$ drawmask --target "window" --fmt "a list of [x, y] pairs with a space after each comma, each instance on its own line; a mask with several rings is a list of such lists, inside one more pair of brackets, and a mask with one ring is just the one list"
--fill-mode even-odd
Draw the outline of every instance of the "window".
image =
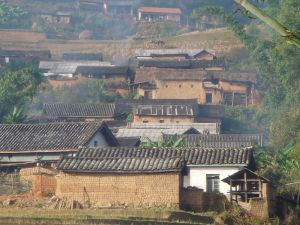
[[219, 183], [220, 177], [219, 179], [219, 174], [207, 174], [206, 177], [206, 186], [207, 186], [206, 188], [207, 192], [219, 192]]
[[179, 87], [180, 88], [183, 86], [180, 84]]
[[211, 104], [212, 102], [212, 93], [206, 93], [206, 102], [207, 104]]
[[195, 87], [193, 86], [195, 85], [191, 84], [191, 88]]
[[143, 123], [148, 123], [148, 121], [147, 120], [143, 120]]
[[168, 85], [165, 85], [165, 88], [168, 88]]
[[160, 119], [159, 122], [160, 123], [164, 123], [164, 120]]
[[98, 145], [98, 141], [95, 140], [94, 143], [94, 147], [97, 147]]

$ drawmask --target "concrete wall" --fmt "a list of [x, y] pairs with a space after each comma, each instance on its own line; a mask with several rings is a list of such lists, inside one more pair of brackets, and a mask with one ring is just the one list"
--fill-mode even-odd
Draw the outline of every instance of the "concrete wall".
[[220, 181], [219, 183], [220, 193], [227, 194], [230, 190], [230, 186], [227, 184], [221, 181], [223, 179], [239, 171], [241, 169], [238, 167], [216, 167], [210, 166], [212, 167], [190, 167], [189, 170], [189, 176], [184, 178], [184, 187], [193, 186], [191, 187], [196, 187], [202, 189], [206, 191], [207, 184], [206, 179], [206, 175], [219, 175]]
[[57, 184], [56, 195], [59, 197], [65, 197], [69, 199], [76, 200], [85, 205], [107, 206], [125, 204], [131, 207], [164, 207], [179, 208], [180, 198], [180, 190], [181, 178], [179, 173], [167, 173], [145, 174], [96, 174], [78, 173], [74, 174], [61, 172], [59, 176], [57, 176]]

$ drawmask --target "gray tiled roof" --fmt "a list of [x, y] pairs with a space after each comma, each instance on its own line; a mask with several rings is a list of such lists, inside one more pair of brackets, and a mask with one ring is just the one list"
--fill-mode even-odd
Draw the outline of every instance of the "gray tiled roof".
[[[104, 123], [88, 122], [83, 123], [56, 123], [34, 124], [26, 124], [0, 125], [0, 153], [7, 152], [24, 152], [45, 151], [43, 152], [52, 151], [64, 151], [73, 150], [85, 145], [98, 130], [102, 132], [103, 128], [103, 134], [108, 138], [114, 138], [110, 136], [108, 128]], [[114, 146], [118, 146], [118, 141], [115, 139], [110, 143], [116, 142]]]
[[205, 51], [213, 55], [215, 55], [215, 51], [214, 50], [202, 49], [145, 49], [138, 49], [135, 51], [135, 55], [137, 56], [144, 57], [149, 57], [155, 55], [180, 55], [184, 54], [192, 57], [193, 56], [197, 55], [202, 52]]
[[141, 141], [144, 142], [148, 142], [150, 138], [151, 141], [158, 142], [163, 140], [163, 133], [168, 134], [173, 134], [171, 135], [177, 134], [181, 134], [185, 133], [188, 129], [189, 128], [183, 129], [152, 129], [148, 128], [142, 129], [122, 128], [120, 128], [116, 134], [117, 139], [118, 138], [123, 137], [140, 137]]
[[140, 129], [170, 129], [174, 130], [179, 129], [186, 129], [193, 128], [197, 129], [200, 133], [203, 133], [205, 131], [209, 131], [210, 134], [216, 134], [220, 133], [220, 123], [129, 123], [128, 126], [128, 128]]
[[[258, 146], [262, 146], [263, 144], [263, 139], [262, 135], [256, 134], [213, 134], [205, 135], [191, 134], [187, 134], [189, 135], [184, 135], [182, 136], [187, 146], [192, 147], [204, 147], [229, 148], [238, 148], [243, 147]], [[168, 141], [174, 138], [178, 138], [178, 135], [163, 134], [163, 139], [164, 141]]]
[[90, 158], [82, 157], [84, 158], [72, 157], [64, 157], [59, 161], [57, 165], [57, 169], [64, 171], [71, 172], [90, 172], [113, 173], [135, 173], [156, 172], [168, 172], [179, 171], [183, 168], [184, 164], [183, 159], [178, 157], [168, 158], [143, 158], [135, 157], [129, 158], [125, 157], [119, 158]]
[[44, 104], [43, 108], [46, 114], [51, 117], [96, 117], [100, 118], [113, 117], [115, 116], [115, 105], [114, 103], [92, 104], [82, 103], [70, 104], [66, 104], [60, 103], [58, 104]]
[[76, 156], [80, 158], [80, 157], [89, 158], [124, 158], [128, 157], [141, 158], [163, 158], [182, 157], [186, 161], [187, 165], [208, 166], [219, 165], [235, 165], [246, 166], [250, 163], [253, 158], [252, 148], [208, 148], [193, 147], [171, 148], [145, 148], [123, 147], [119, 147], [115, 148], [100, 148], [94, 149], [84, 148], [79, 151]]

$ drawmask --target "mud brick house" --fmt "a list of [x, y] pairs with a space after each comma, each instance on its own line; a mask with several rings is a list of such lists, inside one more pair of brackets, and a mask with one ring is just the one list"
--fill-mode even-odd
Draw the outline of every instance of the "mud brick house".
[[57, 184], [56, 195], [62, 198], [69, 198], [80, 202], [84, 204], [103, 206], [123, 204], [133, 207], [147, 207], [151, 206], [162, 207], [172, 207], [179, 208], [181, 204], [180, 197], [184, 188], [190, 186], [201, 188], [208, 192], [220, 192], [225, 194], [230, 190], [230, 186], [221, 180], [241, 170], [245, 167], [255, 169], [255, 164], [251, 148], [229, 149], [178, 148], [138, 148], [118, 147], [116, 148], [105, 148], [81, 149], [75, 156], [69, 157], [65, 156], [57, 163], [57, 169], [61, 171], [57, 179]]
[[10, 63], [21, 61], [24, 61], [30, 63], [38, 63], [42, 60], [50, 60], [51, 58], [51, 53], [49, 50], [33, 51], [10, 50], [9, 50], [0, 50], [0, 66], [4, 66]]
[[83, 103], [69, 104], [59, 103], [57, 104], [44, 104], [43, 109], [46, 117], [52, 120], [61, 121], [100, 121], [106, 121], [117, 120], [126, 118], [125, 114], [116, 110], [116, 104], [114, 103], [93, 104]]
[[163, 142], [167, 142], [173, 139], [177, 140], [180, 136], [184, 141], [187, 146], [192, 147], [203, 147], [207, 148], [211, 147], [224, 148], [236, 148], [245, 147], [258, 146], [262, 147], [263, 145], [263, 136], [258, 134], [208, 134], [204, 135], [194, 134], [177, 135], [163, 134]]
[[62, 55], [62, 60], [71, 61], [81, 61], [79, 60], [85, 61], [83, 60], [92, 61], [103, 61], [103, 54], [101, 53], [92, 53], [74, 52], [64, 52]]
[[143, 67], [136, 70], [134, 87], [139, 96], [150, 99], [188, 99], [197, 98], [199, 104], [216, 104], [239, 105], [254, 105], [258, 103], [259, 95], [256, 86], [256, 75], [252, 73], [246, 72], [211, 71], [207, 71], [200, 69], [175, 69], [163, 68]]
[[34, 124], [24, 124], [4, 125], [0, 125], [0, 162], [3, 167], [5, 164], [18, 165], [25, 165], [26, 163], [30, 164], [38, 162], [52, 162], [57, 160], [63, 155], [72, 154], [77, 152], [79, 147], [86, 146], [94, 147], [99, 146], [119, 146], [118, 142], [105, 123], [93, 122], [80, 122], [76, 123], [56, 123]]
[[224, 115], [224, 109], [222, 106], [214, 105], [199, 105], [196, 99], [154, 99], [150, 100], [141, 101], [134, 107], [133, 116], [133, 122], [136, 123], [185, 123], [208, 122], [215, 122], [220, 123]]
[[137, 9], [138, 15], [138, 20], [149, 21], [173, 21], [179, 23], [180, 23], [181, 19], [182, 12], [180, 8], [167, 8], [149, 7], [141, 7]]

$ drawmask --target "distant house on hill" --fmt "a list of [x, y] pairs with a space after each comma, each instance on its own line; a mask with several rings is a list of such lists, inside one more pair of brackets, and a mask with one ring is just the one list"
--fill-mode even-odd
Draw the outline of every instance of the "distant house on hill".
[[167, 8], [149, 7], [141, 7], [137, 9], [138, 15], [138, 20], [153, 21], [163, 20], [164, 21], [172, 21], [180, 23], [181, 19], [182, 12], [180, 8]]
[[58, 160], [62, 155], [66, 155], [76, 153], [79, 147], [85, 146], [89, 147], [106, 146], [119, 146], [118, 142], [105, 123], [94, 122], [84, 123], [56, 123], [34, 124], [26, 124], [0, 125], [0, 159], [1, 167], [10, 166], [20, 166], [33, 163], [42, 162], [52, 162]]
[[149, 99], [188, 99], [197, 98], [198, 103], [203, 104], [215, 104], [238, 105], [255, 105], [258, 101], [258, 92], [256, 88], [256, 76], [254, 73], [244, 72], [214, 71], [206, 71], [202, 69], [176, 69], [164, 68], [142, 67], [136, 70], [134, 86], [139, 96]]
[[61, 104], [44, 104], [43, 109], [47, 117], [53, 120], [74, 121], [101, 121], [106, 120], [104, 121], [116, 120], [120, 119], [124, 117], [124, 113], [117, 112], [115, 103], [90, 104], [86, 103], [68, 104], [59, 103]]
[[21, 61], [24, 61], [30, 63], [38, 63], [42, 60], [50, 60], [51, 58], [51, 52], [48, 50], [43, 50], [37, 51], [39, 50], [34, 51], [16, 50], [0, 50], [0, 66], [4, 66], [10, 63]]

